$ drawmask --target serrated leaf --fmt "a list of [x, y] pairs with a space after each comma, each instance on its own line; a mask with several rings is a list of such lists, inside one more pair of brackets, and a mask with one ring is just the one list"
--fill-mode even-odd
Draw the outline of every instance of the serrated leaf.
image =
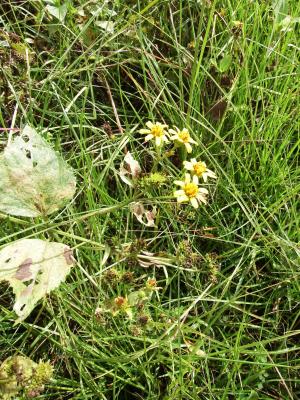
[[34, 129], [26, 126], [23, 130], [21, 135], [15, 138], [12, 143], [8, 145], [0, 156], [0, 211], [17, 216], [33, 217], [50, 214], [58, 210], [66, 204], [74, 196], [76, 185], [76, 180], [72, 170], [66, 163]]
[[18, 316], [16, 323], [23, 321], [29, 315], [36, 305], [39, 300], [56, 288], [64, 281], [75, 261], [70, 248], [62, 243], [53, 242], [49, 242], [37, 239], [22, 239], [6, 246], [0, 252], [0, 281], [7, 281], [12, 288], [15, 295], [15, 303], [13, 308]]

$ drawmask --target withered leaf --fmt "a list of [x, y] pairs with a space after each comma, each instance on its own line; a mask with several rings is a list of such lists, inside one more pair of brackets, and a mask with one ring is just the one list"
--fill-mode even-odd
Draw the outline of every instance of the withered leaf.
[[7, 281], [12, 288], [15, 295], [15, 303], [13, 308], [18, 316], [17, 323], [23, 320], [29, 315], [36, 305], [38, 301], [51, 291], [59, 286], [65, 279], [75, 261], [70, 248], [62, 243], [53, 242], [49, 242], [37, 239], [22, 239], [6, 246], [0, 252], [0, 281]]
[[138, 202], [134, 202], [130, 204], [130, 209], [140, 223], [146, 226], [151, 227], [155, 227], [155, 219], [157, 212], [155, 206], [151, 211], [145, 209], [142, 203]]
[[[128, 151], [125, 156], [124, 160], [121, 164], [120, 169], [120, 178], [121, 178], [123, 182], [130, 186], [134, 186], [133, 181], [139, 177], [141, 173], [141, 168], [139, 162], [133, 158], [132, 154]], [[128, 175], [129, 177], [126, 176]]]

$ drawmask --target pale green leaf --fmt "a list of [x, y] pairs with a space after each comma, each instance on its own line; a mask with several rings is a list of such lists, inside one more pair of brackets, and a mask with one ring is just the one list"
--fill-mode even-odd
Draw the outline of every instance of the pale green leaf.
[[15, 295], [15, 303], [13, 308], [18, 316], [17, 323], [25, 319], [29, 315], [36, 305], [38, 301], [51, 291], [59, 286], [65, 279], [75, 261], [70, 248], [62, 243], [53, 242], [49, 242], [37, 239], [22, 239], [6, 246], [0, 252], [0, 281], [7, 281], [12, 288]]
[[295, 24], [300, 22], [300, 17], [293, 17], [289, 15], [287, 15], [278, 25], [279, 28], [281, 28], [281, 31], [284, 32], [292, 31], [294, 28], [294, 26]]
[[21, 135], [15, 138], [6, 148], [0, 156], [0, 211], [13, 215], [29, 217], [33, 217], [50, 214], [56, 211], [65, 205], [74, 196], [76, 185], [76, 180], [72, 170], [65, 162], [34, 129], [26, 125]]
[[111, 21], [96, 21], [95, 24], [97, 26], [109, 33], [113, 33], [114, 31], [114, 23]]
[[50, 5], [49, 4], [46, 6], [46, 10], [54, 17], [58, 19], [59, 21], [63, 23], [67, 14], [68, 8], [68, 3], [65, 3], [60, 6], [56, 6]]
[[218, 67], [220, 72], [222, 73], [228, 71], [232, 63], [232, 56], [230, 54], [226, 54], [220, 62]]
[[281, 22], [286, 16], [288, 13], [288, 0], [273, 0], [272, 5], [274, 13], [275, 19], [275, 23], [277, 24]]

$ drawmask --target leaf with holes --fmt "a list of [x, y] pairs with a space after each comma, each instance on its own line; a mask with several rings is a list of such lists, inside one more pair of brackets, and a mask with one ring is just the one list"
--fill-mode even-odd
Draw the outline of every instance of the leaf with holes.
[[16, 323], [18, 323], [25, 319], [29, 315], [36, 305], [38, 301], [51, 291], [59, 286], [65, 279], [75, 261], [70, 248], [62, 243], [53, 242], [49, 242], [37, 239], [22, 239], [6, 246], [0, 252], [0, 281], [7, 281], [12, 288], [15, 295], [15, 303], [13, 308], [18, 316]]
[[66, 163], [35, 130], [27, 125], [23, 130], [20, 136], [17, 137], [8, 145], [0, 156], [0, 211], [13, 215], [29, 217], [44, 216], [52, 213], [58, 210], [66, 204], [74, 195], [76, 186], [76, 180], [73, 171]]

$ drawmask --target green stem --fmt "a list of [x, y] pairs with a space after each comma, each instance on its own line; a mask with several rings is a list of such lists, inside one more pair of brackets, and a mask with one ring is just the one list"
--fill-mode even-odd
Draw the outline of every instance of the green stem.
[[157, 172], [158, 166], [162, 158], [161, 154], [162, 146], [156, 146], [156, 158], [154, 162], [153, 166], [151, 170], [152, 173]]

